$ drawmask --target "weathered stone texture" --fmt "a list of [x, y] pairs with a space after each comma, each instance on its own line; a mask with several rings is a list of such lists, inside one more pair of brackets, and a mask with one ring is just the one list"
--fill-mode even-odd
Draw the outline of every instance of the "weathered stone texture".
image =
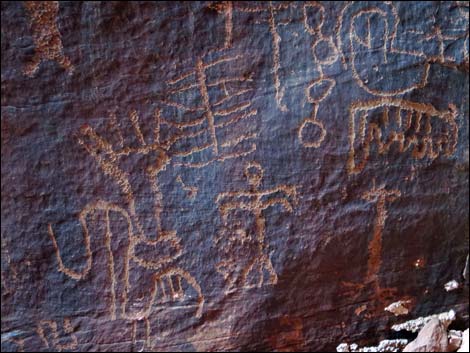
[[[225, 350], [334, 350], [341, 341], [371, 346], [391, 336], [391, 326], [418, 317], [455, 309], [459, 323], [468, 325], [468, 284], [461, 278], [468, 252], [469, 206], [469, 55], [468, 2], [84, 2], [1, 2], [1, 195], [2, 351]], [[404, 317], [383, 309], [400, 300], [407, 305]], [[460, 286], [448, 293], [443, 286], [454, 279]]]

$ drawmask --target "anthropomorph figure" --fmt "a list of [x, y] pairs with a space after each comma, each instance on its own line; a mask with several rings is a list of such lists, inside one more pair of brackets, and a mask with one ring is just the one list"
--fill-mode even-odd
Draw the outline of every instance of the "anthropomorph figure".
[[[388, 304], [396, 298], [396, 288], [385, 288], [381, 286], [379, 275], [382, 261], [382, 251], [383, 233], [385, 226], [386, 219], [388, 218], [387, 203], [395, 201], [401, 196], [400, 190], [388, 190], [383, 186], [378, 188], [374, 185], [371, 189], [363, 194], [362, 198], [370, 202], [375, 203], [376, 212], [375, 217], [372, 237], [368, 244], [368, 250], [367, 273], [363, 282], [359, 283], [351, 283], [343, 282], [343, 285], [353, 291], [353, 296], [361, 295], [365, 289], [372, 291], [374, 296], [371, 305], [364, 310], [361, 310], [360, 313], [364, 312], [366, 318], [370, 318], [373, 313], [381, 313]], [[410, 301], [410, 297], [401, 297], [405, 301]]]
[[[216, 199], [224, 225], [222, 236], [229, 238], [221, 240], [229, 242], [226, 252], [227, 258], [217, 265], [219, 272], [223, 274], [228, 283], [228, 292], [234, 291], [238, 285], [246, 288], [259, 287], [263, 285], [277, 284], [278, 277], [269, 257], [265, 244], [266, 221], [263, 211], [272, 206], [279, 205], [289, 212], [293, 212], [293, 206], [296, 202], [296, 187], [292, 186], [282, 185], [272, 189], [262, 190], [260, 188], [263, 176], [263, 170], [259, 163], [247, 163], [245, 170], [245, 175], [251, 188], [247, 190], [220, 193]], [[242, 252], [245, 257], [247, 253], [249, 258], [240, 258], [234, 251], [239, 244], [250, 249]], [[252, 220], [252, 227], [248, 226], [250, 215]], [[243, 216], [242, 221], [236, 217]]]
[[64, 55], [61, 37], [56, 21], [59, 8], [59, 1], [25, 1], [24, 5], [29, 14], [33, 39], [35, 46], [35, 52], [32, 60], [28, 63], [24, 69], [25, 75], [33, 77], [42, 61], [50, 60], [55, 61], [61, 65], [70, 75], [73, 72], [74, 68], [68, 57]]

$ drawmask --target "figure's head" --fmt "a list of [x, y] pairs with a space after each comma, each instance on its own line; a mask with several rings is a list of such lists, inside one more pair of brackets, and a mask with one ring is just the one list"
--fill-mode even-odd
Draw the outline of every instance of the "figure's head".
[[263, 170], [260, 164], [256, 162], [249, 162], [245, 167], [245, 171], [244, 173], [247, 179], [249, 184], [257, 188], [260, 184], [263, 177]]

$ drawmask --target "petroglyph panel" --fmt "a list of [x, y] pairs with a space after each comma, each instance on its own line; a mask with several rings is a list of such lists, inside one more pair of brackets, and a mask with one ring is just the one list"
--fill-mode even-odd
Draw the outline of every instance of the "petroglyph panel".
[[[469, 42], [468, 2], [327, 1], [80, 2], [2, 2], [1, 97], [1, 265], [2, 351], [331, 351], [352, 336], [362, 347], [375, 345], [378, 336], [387, 336], [399, 318], [384, 308], [403, 301], [411, 319], [455, 309], [460, 322], [468, 325], [468, 287], [460, 276], [468, 258]], [[442, 286], [455, 279], [461, 285], [448, 294]]]

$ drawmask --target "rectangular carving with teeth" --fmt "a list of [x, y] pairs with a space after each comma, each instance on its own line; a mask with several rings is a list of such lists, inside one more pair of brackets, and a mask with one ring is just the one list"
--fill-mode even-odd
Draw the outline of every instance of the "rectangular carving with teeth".
[[455, 152], [458, 139], [457, 110], [455, 106], [450, 105], [448, 110], [440, 111], [430, 104], [419, 103], [395, 98], [382, 98], [364, 102], [356, 102], [351, 105], [349, 117], [349, 136], [350, 144], [347, 168], [349, 174], [356, 174], [361, 172], [369, 161], [373, 147], [378, 155], [387, 155], [394, 145], [400, 153], [411, 152], [411, 156], [416, 159], [422, 159], [426, 157], [432, 160], [441, 155], [450, 156]]

